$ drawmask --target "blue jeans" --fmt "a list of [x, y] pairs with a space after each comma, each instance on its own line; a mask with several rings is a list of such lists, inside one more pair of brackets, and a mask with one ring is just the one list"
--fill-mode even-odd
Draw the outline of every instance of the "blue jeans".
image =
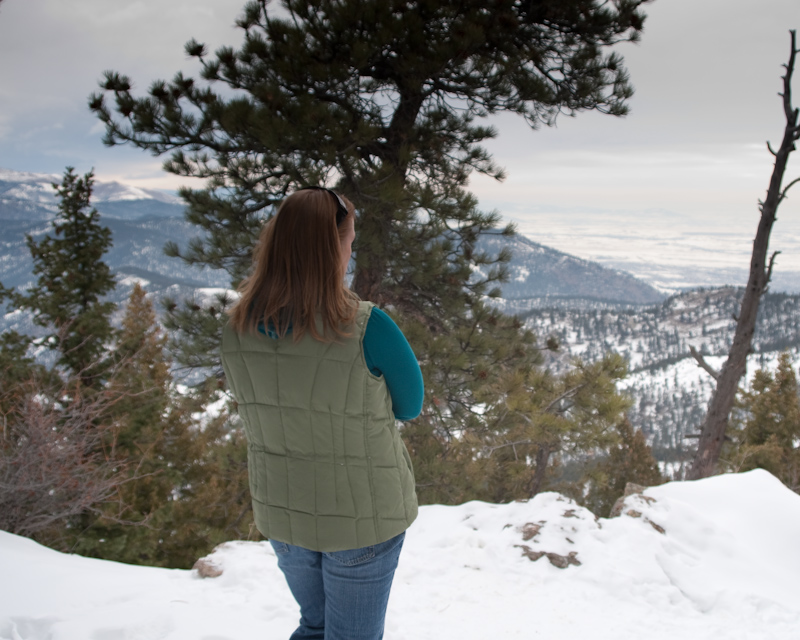
[[289, 640], [379, 640], [383, 637], [384, 623], [390, 589], [405, 535], [401, 534], [387, 541], [376, 545], [351, 550], [331, 552], [318, 552], [276, 541], [270, 541], [278, 559], [278, 565], [284, 574], [292, 594], [300, 606], [300, 625]]

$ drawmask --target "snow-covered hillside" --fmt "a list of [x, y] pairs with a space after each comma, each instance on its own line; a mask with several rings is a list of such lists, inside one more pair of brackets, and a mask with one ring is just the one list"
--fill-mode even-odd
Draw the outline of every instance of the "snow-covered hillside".
[[[705, 355], [727, 355], [736, 325], [735, 316], [739, 311], [743, 289], [731, 287], [688, 291], [671, 297], [660, 304], [649, 306], [588, 309], [573, 309], [554, 306], [534, 310], [525, 315], [526, 325], [540, 336], [556, 336], [563, 347], [560, 355], [551, 358], [550, 365], [558, 371], [575, 355], [592, 362], [611, 350], [625, 356], [632, 370], [660, 367], [687, 357], [692, 346]], [[768, 293], [761, 300], [753, 348], [756, 353], [782, 350], [800, 345], [800, 296]]]
[[[393, 590], [386, 630], [386, 640], [484, 640], [491, 638], [626, 640], [797, 640], [800, 634], [800, 497], [761, 470], [651, 488], [627, 499], [621, 518], [600, 519], [555, 493], [541, 494], [531, 501], [500, 505], [473, 502], [453, 507], [422, 507], [418, 521], [409, 530]], [[294, 630], [299, 615], [267, 542], [230, 542], [220, 548], [208, 559], [223, 571], [221, 577], [201, 579], [196, 572], [136, 567], [56, 553], [25, 539], [0, 532], [0, 640], [283, 640]]]
[[[526, 323], [543, 341], [546, 336], [557, 337], [561, 345], [560, 353], [547, 354], [547, 366], [557, 372], [569, 368], [574, 357], [593, 362], [609, 352], [621, 353], [628, 361], [631, 373], [621, 385], [634, 402], [629, 415], [632, 424], [645, 433], [656, 457], [670, 473], [680, 472], [681, 464], [690, 459], [697, 440], [685, 436], [698, 433], [715, 381], [701, 368], [690, 354], [691, 346], [704, 354], [708, 363], [717, 370], [721, 368], [730, 346], [735, 328], [734, 316], [739, 310], [742, 290], [730, 287], [689, 291], [671, 297], [660, 304], [647, 307], [555, 308], [533, 309], [525, 318]], [[752, 352], [748, 360], [748, 378], [760, 367], [773, 368], [782, 350], [793, 352], [796, 362], [800, 344], [800, 295], [767, 293], [761, 302]]]

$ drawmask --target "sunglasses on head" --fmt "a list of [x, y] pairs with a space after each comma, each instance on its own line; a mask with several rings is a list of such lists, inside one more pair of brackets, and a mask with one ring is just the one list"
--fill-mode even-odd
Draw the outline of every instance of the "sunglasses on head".
[[338, 227], [347, 216], [348, 214], [348, 210], [341, 196], [329, 188], [316, 186], [308, 186], [299, 188], [297, 191], [314, 189], [312, 190], [319, 190], [327, 192], [333, 196], [336, 202], [337, 207], [336, 216], [336, 226]]

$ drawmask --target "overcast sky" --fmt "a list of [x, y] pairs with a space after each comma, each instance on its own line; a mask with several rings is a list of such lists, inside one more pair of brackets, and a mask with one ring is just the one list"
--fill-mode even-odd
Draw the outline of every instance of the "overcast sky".
[[[494, 121], [501, 135], [488, 146], [510, 177], [500, 185], [478, 177], [471, 185], [485, 208], [494, 208], [530, 226], [538, 223], [530, 212], [640, 212], [656, 209], [681, 219], [755, 225], [757, 200], [764, 196], [772, 165], [764, 142], [780, 143], [784, 122], [780, 98], [782, 66], [789, 56], [789, 28], [800, 28], [800, 0], [656, 0], [645, 8], [648, 16], [640, 44], [620, 46], [636, 90], [629, 117], [617, 118], [591, 113], [560, 119], [556, 128], [530, 131], [520, 119], [502, 115]], [[140, 186], [176, 188], [176, 179], [160, 171], [161, 160], [126, 147], [107, 149], [101, 145], [102, 127], [87, 110], [87, 100], [105, 69], [114, 69], [132, 77], [140, 94], [156, 78], [169, 78], [180, 68], [196, 76], [197, 66], [185, 57], [182, 45], [193, 36], [213, 49], [223, 44], [239, 45], [240, 33], [232, 25], [245, 2], [237, 0], [3, 0], [0, 11], [0, 167], [24, 171], [61, 173], [66, 165], [73, 165], [82, 173], [93, 166], [99, 179], [114, 179]], [[783, 205], [782, 216], [800, 219], [800, 185], [792, 198]], [[800, 155], [790, 163], [790, 178], [800, 174]], [[800, 106], [800, 69], [795, 82], [795, 104]]]

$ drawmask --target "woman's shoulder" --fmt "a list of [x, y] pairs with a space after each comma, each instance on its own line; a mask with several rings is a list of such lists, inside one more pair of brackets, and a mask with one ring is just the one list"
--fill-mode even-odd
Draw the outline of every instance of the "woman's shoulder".
[[393, 340], [399, 340], [406, 341], [400, 329], [393, 319], [385, 311], [374, 305], [372, 305], [368, 318], [365, 335], [366, 339], [382, 340], [389, 338]]
[[357, 323], [362, 326], [367, 321], [370, 319], [373, 312], [377, 308], [374, 303], [356, 298], [355, 300], [357, 305], [356, 316]]

